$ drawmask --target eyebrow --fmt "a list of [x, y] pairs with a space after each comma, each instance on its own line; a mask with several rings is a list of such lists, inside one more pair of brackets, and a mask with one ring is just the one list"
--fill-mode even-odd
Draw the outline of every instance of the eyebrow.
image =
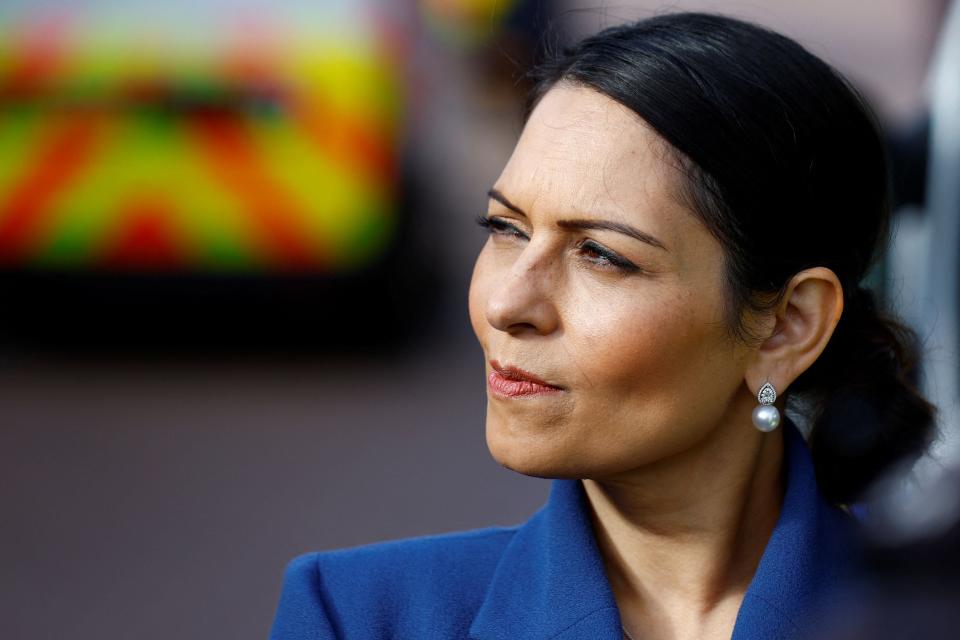
[[497, 201], [510, 210], [522, 215], [526, 216], [526, 213], [507, 199], [501, 192], [496, 189], [491, 189], [486, 193], [490, 198]]
[[[655, 237], [647, 233], [627, 224], [604, 220], [574, 219], [572, 220], [560, 220], [555, 223], [560, 227], [566, 229], [590, 229], [609, 230], [623, 234], [650, 245], [667, 251], [666, 246]], [[495, 200], [511, 211], [527, 217], [526, 213], [507, 199], [502, 193], [495, 189], [490, 189], [487, 194], [491, 199]]]

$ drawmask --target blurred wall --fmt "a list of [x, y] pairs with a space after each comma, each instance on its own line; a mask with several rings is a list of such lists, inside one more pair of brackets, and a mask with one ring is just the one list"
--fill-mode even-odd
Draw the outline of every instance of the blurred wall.
[[625, 19], [638, 19], [669, 10], [712, 11], [752, 20], [792, 37], [847, 75], [888, 122], [899, 124], [915, 116], [926, 103], [924, 92], [927, 66], [948, 0], [922, 0], [918, 2], [903, 0], [851, 1], [839, 2], [831, 0], [767, 0], [762, 2], [739, 0], [677, 0], [668, 3], [645, 0], [630, 0], [619, 2], [592, 2], [588, 0], [562, 0], [562, 9], [580, 32], [590, 32]]

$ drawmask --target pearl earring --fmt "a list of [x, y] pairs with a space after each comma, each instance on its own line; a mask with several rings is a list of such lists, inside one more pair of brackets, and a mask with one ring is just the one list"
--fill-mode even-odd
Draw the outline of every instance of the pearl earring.
[[767, 381], [761, 388], [758, 393], [757, 398], [760, 404], [753, 410], [752, 419], [754, 426], [760, 431], [765, 433], [773, 431], [779, 426], [781, 417], [778, 409], [774, 406], [777, 396], [774, 386]]

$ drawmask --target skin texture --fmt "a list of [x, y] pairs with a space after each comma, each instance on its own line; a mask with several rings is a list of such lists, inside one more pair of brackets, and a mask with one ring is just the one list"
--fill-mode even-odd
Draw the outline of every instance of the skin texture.
[[[842, 290], [833, 272], [822, 267], [802, 271], [790, 283], [781, 305], [767, 316], [747, 318], [765, 340], [749, 345], [733, 340], [724, 322], [723, 250], [719, 243], [675, 194], [680, 179], [664, 143], [636, 114], [591, 89], [561, 84], [548, 91], [532, 114], [511, 157], [495, 185], [488, 212], [494, 226], [475, 266], [469, 297], [470, 320], [484, 352], [488, 376], [492, 360], [527, 371], [562, 390], [554, 393], [508, 398], [488, 391], [486, 435], [491, 454], [503, 466], [531, 476], [583, 479], [592, 508], [596, 535], [625, 627], [637, 638], [729, 638], [739, 605], [775, 523], [782, 498], [782, 433], [762, 434], [750, 423], [758, 388], [769, 379], [781, 394], [822, 352], [842, 312]], [[622, 223], [654, 238], [651, 244], [614, 230], [569, 228], [571, 220]], [[616, 266], [625, 259], [638, 269]]]

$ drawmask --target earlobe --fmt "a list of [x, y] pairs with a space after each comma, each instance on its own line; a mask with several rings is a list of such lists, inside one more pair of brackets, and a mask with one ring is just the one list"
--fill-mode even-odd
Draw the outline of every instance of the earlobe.
[[792, 278], [775, 313], [775, 322], [771, 332], [755, 353], [755, 357], [746, 371], [745, 382], [755, 395], [767, 380], [772, 383], [780, 394], [814, 363], [826, 347], [843, 312], [843, 290], [839, 280], [832, 270], [824, 267], [816, 267], [799, 272]]

